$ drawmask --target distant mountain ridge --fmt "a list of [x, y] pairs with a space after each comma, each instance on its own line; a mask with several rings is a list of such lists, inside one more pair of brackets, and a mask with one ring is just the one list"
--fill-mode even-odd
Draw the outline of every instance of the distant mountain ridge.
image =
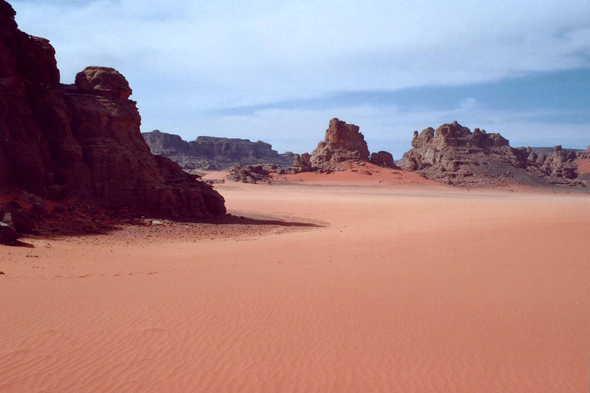
[[294, 155], [290, 152], [281, 154], [272, 149], [272, 145], [262, 141], [253, 142], [247, 139], [200, 136], [195, 141], [185, 141], [178, 135], [162, 132], [158, 130], [141, 134], [150, 148], [153, 154], [166, 157], [178, 163], [184, 169], [188, 171], [196, 169], [216, 170], [225, 169], [235, 165], [242, 166], [256, 164], [275, 164], [283, 166], [292, 166]]

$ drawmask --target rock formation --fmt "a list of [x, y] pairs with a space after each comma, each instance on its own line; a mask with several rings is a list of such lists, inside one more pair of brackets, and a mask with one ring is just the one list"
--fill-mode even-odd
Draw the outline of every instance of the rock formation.
[[15, 12], [5, 0], [0, 1], [0, 191], [16, 187], [44, 197], [65, 198], [72, 196], [97, 199], [113, 206], [132, 205], [150, 214], [194, 217], [225, 214], [224, 199], [209, 186], [182, 171], [178, 165], [165, 158], [152, 155], [139, 130], [141, 119], [134, 102], [128, 99], [132, 92], [126, 79], [112, 68], [89, 67], [77, 75], [75, 85], [61, 85], [53, 48], [46, 39], [29, 36], [18, 29], [14, 18]]
[[0, 244], [11, 244], [17, 242], [22, 235], [17, 232], [12, 226], [0, 220]]
[[371, 162], [376, 165], [388, 168], [396, 168], [392, 155], [390, 153], [382, 151], [372, 154], [370, 158], [367, 144], [362, 133], [360, 133], [358, 125], [348, 124], [334, 117], [329, 123], [329, 126], [326, 132], [324, 141], [319, 142], [318, 146], [311, 154], [305, 153], [301, 155], [295, 154], [292, 166], [296, 172], [307, 171], [330, 172], [339, 169], [340, 163], [348, 161], [358, 161]]
[[308, 153], [304, 153], [302, 154], [295, 154], [292, 166], [296, 171], [300, 172], [304, 172], [309, 171], [312, 169], [311, 162], [311, 155]]
[[235, 166], [230, 169], [226, 179], [230, 181], [255, 184], [260, 182], [267, 183], [271, 183], [271, 173], [285, 174], [287, 170], [275, 164], [257, 164], [255, 165], [249, 165], [245, 167]]
[[372, 164], [386, 168], [396, 169], [397, 167], [395, 164], [392, 154], [388, 152], [384, 151], [380, 151], [377, 153], [372, 153], [369, 160]]
[[419, 134], [416, 130], [412, 142], [413, 148], [404, 155], [402, 169], [417, 172], [427, 178], [451, 184], [474, 185], [495, 185], [513, 183], [533, 185], [546, 185], [550, 184], [574, 186], [590, 186], [590, 178], [578, 172], [575, 161], [581, 157], [577, 152], [563, 149], [558, 145], [551, 154], [537, 153], [531, 148], [513, 148], [509, 146], [509, 141], [498, 134], [486, 132], [476, 128], [473, 132], [454, 121], [439, 127], [436, 131], [432, 128], [427, 128]]
[[194, 141], [187, 142], [177, 135], [165, 133], [157, 130], [142, 134], [153, 154], [160, 155], [171, 159], [179, 164], [184, 170], [203, 169], [207, 170], [224, 169], [237, 165], [241, 166], [259, 164], [275, 164], [283, 166], [290, 166], [294, 158], [293, 153], [278, 154], [270, 144], [261, 141], [255, 142], [246, 139], [224, 138], [201, 136]]
[[363, 134], [359, 132], [359, 127], [355, 125], [346, 123], [334, 117], [329, 123], [325, 136], [325, 140], [320, 142], [315, 150], [311, 153], [310, 162], [312, 167], [319, 168], [340, 163], [346, 161], [369, 161], [369, 151], [366, 143]]

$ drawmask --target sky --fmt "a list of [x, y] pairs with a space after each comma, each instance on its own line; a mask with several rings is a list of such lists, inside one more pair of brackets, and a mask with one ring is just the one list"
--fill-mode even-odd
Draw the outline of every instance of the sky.
[[413, 131], [456, 121], [465, 126], [502, 134], [514, 146], [556, 146], [585, 149], [590, 143], [590, 0], [483, 1], [303, 0], [240, 0], [8, 0], [15, 8], [20, 29], [32, 35], [48, 38], [55, 48], [62, 83], [73, 83], [76, 73], [91, 65], [113, 67], [123, 74], [130, 83], [142, 117], [142, 133], [157, 129], [192, 140], [201, 135], [263, 140], [280, 152], [311, 152], [323, 138], [330, 119], [335, 117], [359, 126], [371, 151], [389, 150], [397, 160], [410, 148]]

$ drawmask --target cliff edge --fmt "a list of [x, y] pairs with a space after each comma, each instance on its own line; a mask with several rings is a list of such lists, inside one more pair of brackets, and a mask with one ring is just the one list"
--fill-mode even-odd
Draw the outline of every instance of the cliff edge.
[[55, 51], [48, 40], [31, 36], [19, 30], [15, 21], [15, 12], [8, 2], [0, 0], [0, 191], [22, 189], [47, 198], [56, 199], [74, 197], [92, 198], [113, 206], [133, 206], [149, 214], [189, 218], [226, 214], [224, 199], [210, 186], [185, 173], [177, 164], [165, 158], [152, 155], [140, 132], [141, 119], [135, 102], [128, 99], [132, 92], [125, 77], [110, 67], [88, 67], [78, 74], [74, 85], [60, 85], [60, 77], [55, 58]]

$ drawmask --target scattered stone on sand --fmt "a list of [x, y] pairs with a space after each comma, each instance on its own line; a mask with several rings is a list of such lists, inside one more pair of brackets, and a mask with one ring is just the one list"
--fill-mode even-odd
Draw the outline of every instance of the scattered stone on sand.
[[274, 164], [261, 164], [257, 165], [249, 165], [245, 167], [241, 167], [235, 166], [230, 169], [226, 179], [230, 181], [255, 184], [260, 182], [267, 183], [271, 182], [270, 174], [273, 173], [283, 174], [287, 171], [278, 165]]

